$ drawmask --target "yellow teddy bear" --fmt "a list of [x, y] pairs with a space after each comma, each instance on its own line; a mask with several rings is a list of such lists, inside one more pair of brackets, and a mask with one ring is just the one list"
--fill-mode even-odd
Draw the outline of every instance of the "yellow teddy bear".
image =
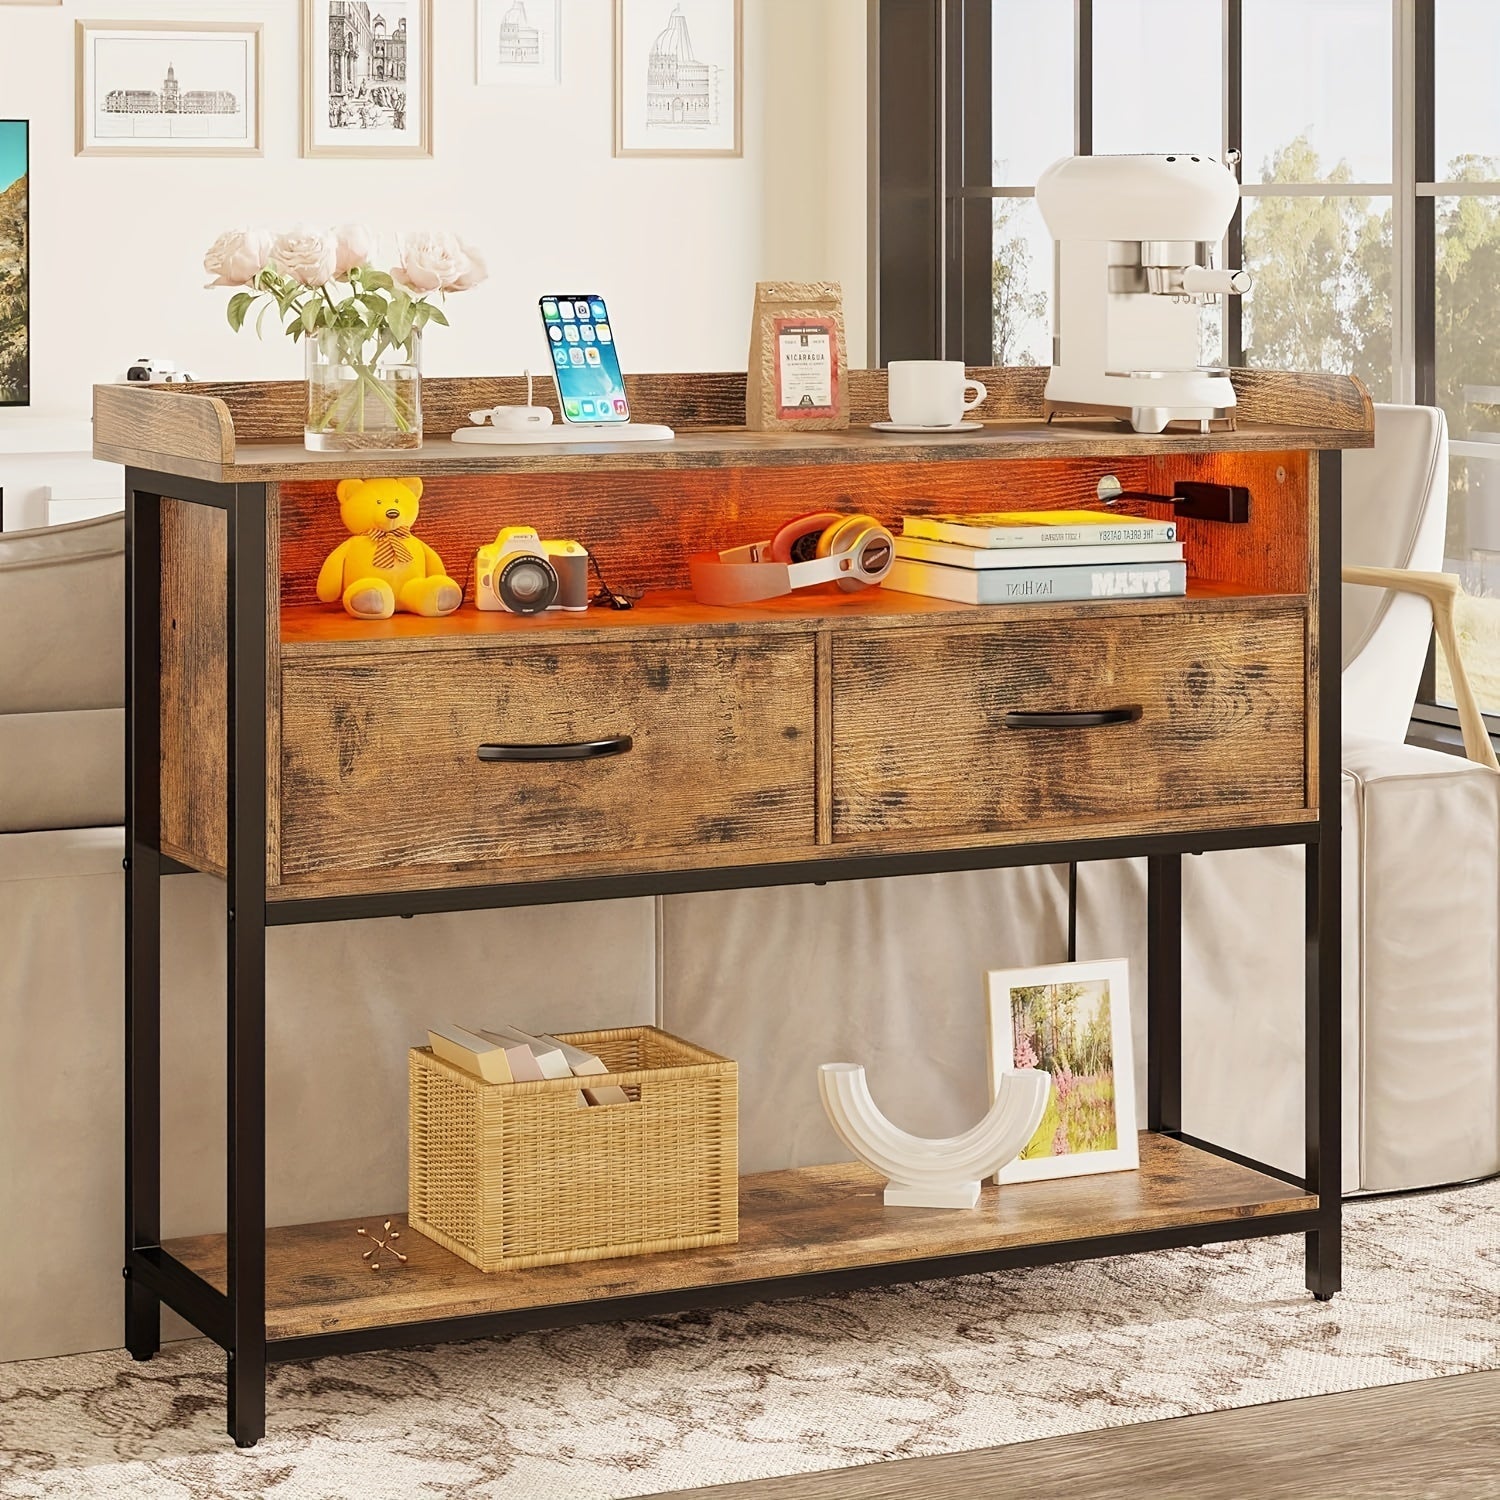
[[419, 478], [381, 478], [344, 480], [336, 486], [342, 520], [352, 535], [329, 555], [319, 573], [315, 592], [324, 604], [341, 600], [345, 611], [358, 619], [387, 619], [398, 609], [431, 618], [456, 611], [462, 602], [462, 588], [446, 574], [440, 557], [410, 531], [417, 517], [423, 485]]

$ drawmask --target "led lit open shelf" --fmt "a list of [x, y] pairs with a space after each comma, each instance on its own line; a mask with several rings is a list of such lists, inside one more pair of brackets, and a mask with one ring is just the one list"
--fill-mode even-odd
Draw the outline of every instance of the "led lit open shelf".
[[[360, 1258], [370, 1244], [356, 1235], [357, 1226], [376, 1227], [378, 1219], [338, 1221], [267, 1230], [267, 1335], [276, 1340], [450, 1318], [550, 1308], [555, 1322], [569, 1305], [591, 1305], [593, 1318], [624, 1316], [599, 1303], [673, 1290], [738, 1287], [752, 1295], [754, 1282], [923, 1261], [944, 1261], [932, 1274], [960, 1274], [967, 1268], [951, 1259], [1051, 1245], [1057, 1260], [1103, 1236], [1156, 1235], [1203, 1226], [1307, 1214], [1318, 1201], [1289, 1184], [1168, 1137], [1144, 1133], [1139, 1171], [985, 1189], [976, 1211], [884, 1208], [880, 1179], [861, 1166], [843, 1164], [757, 1174], [741, 1178], [740, 1239], [737, 1245], [486, 1274], [398, 1222], [405, 1267], [387, 1259], [376, 1274]], [[168, 1241], [163, 1249], [221, 1290], [226, 1286], [223, 1236]], [[1306, 1227], [1294, 1217], [1285, 1233]]]
[[529, 616], [479, 610], [468, 605], [452, 615], [435, 620], [402, 613], [387, 621], [356, 620], [337, 607], [293, 604], [281, 612], [282, 657], [323, 654], [332, 646], [344, 651], [377, 651], [411, 644], [478, 647], [517, 640], [629, 640], [687, 628], [696, 636], [789, 634], [814, 629], [819, 631], [925, 626], [944, 627], [1045, 619], [1108, 618], [1175, 610], [1229, 608], [1248, 598], [1283, 599], [1289, 609], [1305, 607], [1305, 599], [1232, 583], [1192, 582], [1185, 598], [1137, 598], [1069, 603], [976, 606], [877, 588], [846, 595], [830, 585], [735, 609], [699, 604], [688, 591], [651, 591], [626, 612], [594, 607], [583, 613], [555, 611]]

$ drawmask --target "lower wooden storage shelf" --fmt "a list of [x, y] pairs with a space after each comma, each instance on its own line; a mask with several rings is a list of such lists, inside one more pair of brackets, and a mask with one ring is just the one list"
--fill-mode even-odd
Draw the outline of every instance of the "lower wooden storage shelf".
[[[371, 1272], [361, 1258], [370, 1243], [355, 1234], [356, 1226], [376, 1227], [375, 1217], [267, 1230], [266, 1332], [274, 1340], [787, 1278], [850, 1269], [1297, 1214], [1317, 1208], [1317, 1200], [1292, 1185], [1167, 1136], [1142, 1134], [1139, 1171], [986, 1188], [977, 1211], [884, 1208], [880, 1178], [857, 1164], [840, 1164], [758, 1174], [741, 1178], [739, 1243], [732, 1245], [486, 1275], [406, 1226], [404, 1215], [395, 1216], [408, 1263]], [[222, 1291], [226, 1285], [224, 1237], [214, 1235], [168, 1241], [162, 1248]]]

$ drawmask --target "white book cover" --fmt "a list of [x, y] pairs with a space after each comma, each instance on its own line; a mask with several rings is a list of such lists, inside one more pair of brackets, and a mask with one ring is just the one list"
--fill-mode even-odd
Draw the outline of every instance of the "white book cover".
[[437, 1057], [490, 1083], [507, 1083], [515, 1080], [506, 1050], [477, 1034], [455, 1025], [447, 1025], [428, 1029], [429, 1046]]
[[1051, 602], [1180, 596], [1186, 592], [1186, 566], [1181, 561], [1140, 567], [1064, 567], [980, 570], [944, 566], [897, 557], [882, 585], [887, 589], [972, 604]]
[[[609, 1070], [600, 1058], [549, 1035], [541, 1035], [538, 1040], [558, 1048], [566, 1059], [575, 1077], [587, 1077], [607, 1074]], [[582, 1093], [591, 1105], [612, 1104], [629, 1102], [624, 1088], [612, 1084], [602, 1088], [585, 1088]]]
[[486, 1038], [502, 1042], [519, 1043], [527, 1047], [534, 1057], [543, 1078], [554, 1079], [572, 1077], [573, 1073], [561, 1049], [517, 1028], [506, 1026], [496, 1026], [491, 1028], [486, 1028], [480, 1033]]

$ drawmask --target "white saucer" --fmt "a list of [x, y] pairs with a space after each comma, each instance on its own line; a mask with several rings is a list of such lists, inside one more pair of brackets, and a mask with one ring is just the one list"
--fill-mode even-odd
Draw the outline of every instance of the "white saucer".
[[941, 426], [930, 426], [894, 423], [889, 421], [876, 422], [869, 424], [872, 430], [895, 433], [960, 433], [980, 431], [985, 426], [982, 422], [975, 420], [965, 420], [954, 424]]

